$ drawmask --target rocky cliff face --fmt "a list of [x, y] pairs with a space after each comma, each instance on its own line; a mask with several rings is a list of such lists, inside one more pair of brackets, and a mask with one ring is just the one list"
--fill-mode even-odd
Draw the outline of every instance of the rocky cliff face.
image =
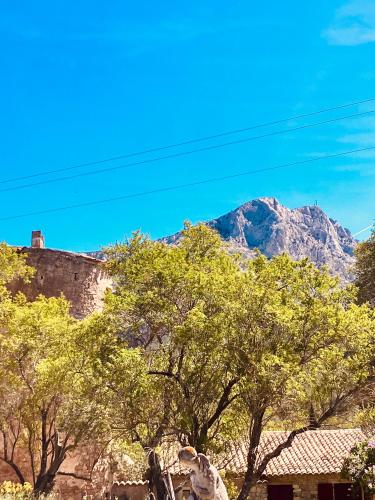
[[[207, 223], [217, 230], [224, 240], [229, 242], [230, 246], [251, 257], [255, 249], [259, 249], [267, 258], [287, 252], [292, 258], [298, 260], [307, 256], [319, 267], [326, 265], [333, 274], [342, 276], [345, 280], [350, 280], [351, 276], [350, 269], [353, 263], [353, 251], [356, 244], [350, 232], [335, 221], [331, 219], [317, 206], [309, 206], [293, 209], [289, 209], [281, 204], [274, 198], [260, 198], [251, 201], [228, 213]], [[172, 243], [179, 238], [179, 234], [166, 238], [167, 242]]]

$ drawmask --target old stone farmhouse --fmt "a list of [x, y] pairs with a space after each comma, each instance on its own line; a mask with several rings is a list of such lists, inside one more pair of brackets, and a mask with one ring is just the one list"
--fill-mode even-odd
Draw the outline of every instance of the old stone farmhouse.
[[[371, 500], [360, 495], [352, 496], [351, 484], [342, 479], [340, 472], [344, 461], [354, 444], [364, 439], [363, 433], [358, 429], [330, 429], [310, 431], [298, 436], [291, 447], [283, 451], [280, 456], [270, 462], [262, 479], [251, 491], [251, 500]], [[102, 474], [106, 489], [112, 499], [125, 500], [146, 500], [148, 492], [148, 483], [141, 477], [132, 481], [121, 480], [104, 469]], [[161, 448], [161, 460], [164, 470], [170, 472], [175, 489], [179, 489], [175, 500], [182, 500], [188, 498], [190, 490], [189, 471], [180, 467], [177, 458], [178, 445], [170, 444]], [[100, 484], [95, 485], [69, 476], [59, 475], [56, 482], [55, 490], [63, 500], [80, 500], [87, 497], [93, 500], [100, 499], [102, 489]], [[246, 466], [246, 446], [233, 444], [229, 453], [222, 457], [211, 457], [212, 462], [216, 465], [222, 474], [240, 487]], [[90, 459], [83, 452], [67, 458], [62, 467], [62, 472], [74, 472], [78, 477], [83, 474], [82, 464]], [[264, 433], [261, 444], [261, 455], [272, 449], [285, 438], [285, 432], [272, 431]], [[14, 472], [5, 464], [0, 464], [0, 481], [9, 480], [17, 481]], [[25, 471], [29, 465], [25, 456], [23, 466]]]
[[29, 300], [34, 300], [40, 294], [50, 297], [63, 295], [71, 302], [71, 314], [78, 318], [82, 318], [96, 310], [100, 310], [105, 290], [112, 285], [101, 266], [102, 261], [88, 255], [46, 248], [44, 242], [44, 238], [41, 231], [32, 231], [31, 247], [19, 247], [18, 252], [27, 254], [27, 263], [35, 268], [36, 272], [30, 283], [26, 284], [20, 281], [13, 282], [10, 287], [12, 292], [22, 291]]
[[[361, 495], [352, 496], [351, 484], [342, 479], [340, 473], [343, 462], [354, 445], [365, 438], [360, 429], [332, 429], [309, 431], [296, 437], [292, 446], [282, 452], [280, 456], [272, 460], [267, 467], [264, 477], [253, 489], [250, 496], [251, 500], [362, 500]], [[241, 485], [246, 466], [246, 445], [232, 445], [230, 452], [223, 457], [213, 458], [214, 463], [224, 475], [231, 478], [237, 486]], [[187, 470], [181, 468], [176, 460], [176, 450], [173, 446], [161, 452], [164, 464], [171, 474], [175, 488], [183, 486], [177, 497], [180, 500], [188, 497], [190, 489]], [[115, 482], [113, 486], [113, 494], [121, 500], [143, 500], [147, 491], [147, 483], [140, 480], [128, 482]], [[265, 454], [273, 449], [285, 439], [287, 433], [280, 431], [270, 431], [264, 433], [260, 447], [260, 455]]]

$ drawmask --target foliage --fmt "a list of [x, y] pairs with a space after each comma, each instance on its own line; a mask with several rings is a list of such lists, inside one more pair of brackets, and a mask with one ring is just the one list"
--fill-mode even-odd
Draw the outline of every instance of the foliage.
[[359, 243], [355, 251], [356, 260], [354, 269], [356, 277], [356, 281], [359, 291], [359, 295], [358, 297], [361, 303], [368, 302], [374, 306], [375, 306], [375, 230], [373, 230], [369, 239], [363, 242]]
[[[235, 255], [229, 255], [225, 246], [216, 233], [204, 225], [193, 227], [187, 225], [178, 244], [173, 246], [151, 241], [138, 233], [126, 244], [119, 244], [108, 250], [107, 270], [115, 279], [115, 292], [108, 295], [106, 313], [117, 330], [130, 345], [137, 345], [144, 357], [153, 386], [154, 395], [145, 402], [146, 412], [152, 416], [153, 447], [165, 434], [173, 433], [183, 445], [188, 442], [200, 451], [219, 451], [224, 441], [237, 436], [241, 430], [248, 436], [248, 469], [240, 498], [245, 499], [252, 482], [262, 475], [270, 459], [292, 444], [296, 434], [318, 427], [354, 408], [374, 375], [372, 365], [375, 340], [374, 313], [365, 305], [355, 305], [356, 291], [354, 287], [345, 288], [324, 270], [319, 270], [306, 259], [294, 263], [286, 254], [269, 260], [260, 255], [247, 263]], [[292, 430], [286, 441], [258, 462], [257, 450], [262, 432], [268, 425], [279, 426], [281, 421]]]
[[16, 249], [4, 243], [0, 243], [0, 286], [3, 286], [15, 279], [21, 279], [28, 281], [34, 273], [34, 270], [26, 264], [27, 255], [25, 254], [18, 253]]
[[116, 285], [115, 293], [107, 297], [107, 313], [129, 343], [141, 346], [148, 368], [148, 382], [154, 394], [150, 401], [158, 400], [158, 409], [150, 408], [149, 414], [154, 414], [154, 447], [160, 438], [162, 428], [172, 430], [183, 441], [188, 441], [200, 451], [207, 449], [207, 442], [217, 430], [222, 414], [231, 402], [237, 381], [230, 369], [230, 354], [227, 349], [227, 334], [231, 326], [226, 313], [238, 293], [236, 286], [242, 272], [237, 258], [228, 255], [219, 237], [205, 226], [191, 227], [187, 226], [180, 244], [173, 246], [151, 241], [137, 233], [127, 245], [117, 245], [108, 251], [107, 269], [115, 279]]
[[220, 475], [221, 475], [227, 491], [229, 499], [233, 500], [237, 499], [239, 492], [239, 487], [231, 476], [230, 474], [225, 474], [221, 472]]
[[[131, 441], [134, 420], [139, 414], [147, 394], [151, 394], [149, 385], [145, 384], [147, 369], [144, 359], [137, 349], [129, 349], [114, 332], [106, 317], [96, 314], [79, 322], [69, 315], [69, 303], [63, 298], [46, 298], [41, 296], [33, 302], [28, 303], [22, 293], [13, 298], [6, 288], [7, 283], [16, 278], [28, 279], [32, 271], [25, 263], [25, 257], [5, 245], [0, 245], [0, 307], [1, 321], [0, 342], [0, 428], [1, 434], [0, 459], [13, 469], [21, 484], [25, 484], [25, 478], [31, 476], [33, 493], [39, 496], [50, 492], [58, 473], [77, 477], [75, 473], [60, 470], [65, 458], [79, 446], [83, 446], [90, 458], [84, 478], [90, 481], [98, 460], [110, 441], [120, 433], [123, 441]], [[116, 382], [116, 391], [122, 392], [123, 408], [112, 408], [113, 396], [112, 387]], [[115, 429], [119, 411], [121, 412], [121, 428]], [[116, 371], [121, 370], [121, 384]], [[30, 465], [25, 464], [25, 453]], [[113, 418], [111, 428], [108, 421]], [[108, 456], [113, 456], [111, 448]]]
[[23, 485], [19, 483], [15, 483], [10, 481], [5, 481], [2, 483], [0, 483], [0, 500], [36, 500], [36, 498], [39, 500], [60, 500], [61, 496], [57, 493], [41, 494], [36, 497], [33, 493], [33, 489], [31, 484], [26, 482]]
[[32, 492], [32, 487], [30, 483], [25, 482], [24, 484], [16, 483], [9, 481], [5, 481], [0, 484], [0, 500], [9, 500], [13, 499], [18, 500], [26, 500], [31, 498]]
[[114, 440], [111, 444], [107, 454], [113, 463], [116, 470], [116, 477], [119, 481], [123, 480], [124, 481], [138, 480], [143, 477], [144, 477], [147, 469], [147, 463], [143, 449], [139, 443], [130, 443], [122, 440]]
[[343, 478], [350, 480], [354, 485], [362, 489], [366, 493], [371, 494], [375, 494], [375, 441], [365, 441], [354, 446], [349, 457], [345, 460], [342, 471]]
[[14, 280], [20, 279], [27, 283], [34, 273], [34, 269], [26, 264], [26, 255], [24, 254], [18, 253], [16, 249], [11, 247], [4, 243], [0, 243], [0, 322], [7, 314], [7, 307], [12, 303], [12, 298], [10, 293], [6, 286]]
[[[309, 429], [320, 427], [333, 417], [343, 414], [354, 407], [361, 392], [369, 383], [373, 376], [372, 364], [375, 339], [374, 313], [366, 306], [355, 306], [355, 289], [351, 287], [344, 289], [336, 279], [329, 276], [327, 272], [318, 270], [307, 259], [295, 263], [285, 254], [270, 260], [260, 256], [250, 263], [245, 276], [246, 284], [241, 294], [240, 318], [236, 319], [236, 334], [232, 337], [230, 349], [237, 367], [234, 371], [241, 375], [241, 398], [250, 420], [249, 432], [248, 469], [240, 498], [246, 498], [251, 482], [262, 475], [269, 461], [292, 443], [296, 435]], [[285, 441], [262, 459], [256, 466], [257, 448], [262, 433], [268, 423], [281, 421], [292, 430]]]
[[0, 411], [0, 427], [3, 441], [1, 459], [13, 469], [22, 484], [26, 479], [20, 460], [20, 450], [26, 451], [30, 460], [34, 491], [38, 493], [47, 493], [51, 490], [56, 476], [68, 452], [75, 449], [80, 443], [95, 434], [98, 440], [107, 432], [105, 416], [105, 401], [101, 396], [102, 390], [94, 375], [93, 364], [102, 356], [103, 338], [99, 333], [104, 330], [95, 318], [80, 322], [73, 319], [69, 314], [69, 305], [65, 299], [39, 297], [35, 302], [28, 303], [20, 296], [8, 306], [8, 311], [0, 337], [0, 396], [2, 400]]
[[[318, 270], [306, 259], [295, 263], [285, 254], [269, 260], [260, 255], [247, 263], [235, 254], [230, 254], [218, 235], [205, 225], [191, 226], [187, 224], [177, 245], [153, 242], [137, 232], [129, 242], [108, 249], [106, 268], [114, 279], [115, 289], [107, 294], [105, 311], [80, 322], [70, 317], [65, 299], [39, 297], [34, 303], [27, 303], [22, 295], [12, 298], [5, 288], [6, 281], [18, 276], [26, 278], [31, 274], [24, 261], [6, 247], [0, 249], [0, 311], [2, 326], [0, 333], [0, 424], [3, 440], [1, 459], [13, 468], [21, 483], [25, 483], [25, 475], [19, 460], [19, 449], [27, 450], [32, 469], [33, 489], [36, 494], [49, 492], [67, 454], [83, 443], [87, 446], [94, 435], [101, 451], [112, 441], [107, 457], [100, 462], [94, 461], [87, 475], [90, 480], [95, 466], [122, 468], [123, 475], [134, 474], [131, 456], [139, 457], [140, 449], [147, 451], [150, 483], [155, 484], [159, 498], [164, 498], [163, 482], [158, 480], [161, 470], [155, 449], [167, 436], [192, 445], [200, 452], [224, 452], [228, 441], [248, 436], [247, 470], [239, 499], [245, 499], [252, 484], [262, 476], [269, 461], [292, 443], [298, 434], [323, 425], [349, 412], [368, 399], [374, 379], [375, 311], [367, 305], [357, 305], [355, 287], [344, 287], [324, 270]], [[276, 429], [282, 425], [292, 430], [285, 441], [260, 460], [258, 447], [262, 433], [269, 425]], [[147, 468], [143, 459], [141, 470]]]

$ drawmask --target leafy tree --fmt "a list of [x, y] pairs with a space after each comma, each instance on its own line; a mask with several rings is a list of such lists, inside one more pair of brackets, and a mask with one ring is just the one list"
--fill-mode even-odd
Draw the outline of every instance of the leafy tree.
[[375, 494], [375, 441], [365, 441], [354, 446], [349, 457], [345, 460], [342, 471], [342, 476], [347, 479], [354, 483], [354, 487], [365, 493], [366, 497]]
[[160, 498], [167, 493], [166, 486], [162, 478], [158, 458], [153, 450], [157, 447], [165, 431], [165, 425], [170, 408], [167, 402], [168, 394], [165, 387], [162, 387], [148, 375], [148, 366], [145, 358], [139, 348], [130, 349], [125, 346], [118, 348], [116, 353], [99, 368], [100, 376], [103, 384], [107, 389], [106, 394], [108, 413], [108, 418], [113, 436], [117, 445], [121, 443], [125, 453], [134, 450], [138, 444], [147, 454], [149, 468], [146, 473], [151, 491], [155, 487]]
[[27, 282], [31, 278], [35, 270], [26, 264], [26, 255], [18, 253], [16, 249], [11, 247], [5, 243], [0, 243], [0, 320], [2, 315], [6, 315], [6, 308], [11, 302], [11, 295], [6, 286], [14, 280], [19, 278]]
[[[171, 432], [183, 444], [189, 443], [202, 452], [223, 450], [223, 441], [237, 437], [245, 430], [248, 444], [247, 470], [239, 499], [246, 499], [251, 487], [263, 474], [269, 461], [292, 443], [297, 434], [318, 427], [353, 408], [359, 396], [373, 377], [372, 366], [375, 334], [373, 312], [366, 306], [355, 305], [355, 289], [351, 287], [345, 289], [325, 271], [320, 271], [306, 260], [295, 262], [285, 255], [268, 260], [261, 255], [246, 263], [235, 255], [230, 255], [217, 234], [202, 224], [196, 227], [186, 226], [178, 245], [169, 246], [161, 242], [153, 242], [137, 233], [127, 244], [109, 248], [107, 268], [115, 280], [115, 292], [107, 297], [107, 314], [122, 338], [141, 349], [158, 398], [145, 399], [145, 409], [153, 415], [154, 445]], [[286, 440], [259, 461], [257, 451], [262, 433], [271, 422], [273, 426], [287, 425], [292, 430]]]
[[34, 273], [34, 270], [26, 264], [27, 255], [18, 253], [14, 247], [11, 247], [5, 243], [0, 243], [0, 285], [3, 287], [14, 279], [20, 278], [27, 281]]
[[[115, 279], [115, 293], [108, 296], [106, 313], [121, 335], [129, 344], [138, 346], [142, 351], [147, 367], [144, 390], [140, 401], [136, 403], [133, 437], [142, 443], [145, 449], [156, 447], [165, 435], [172, 434], [184, 442], [189, 442], [200, 451], [206, 451], [208, 444], [217, 434], [224, 412], [237, 396], [235, 390], [238, 380], [230, 370], [230, 354], [226, 348], [227, 330], [231, 327], [225, 312], [237, 295], [236, 278], [242, 274], [238, 259], [228, 255], [218, 235], [204, 226], [186, 228], [180, 245], [173, 246], [151, 241], [137, 233], [128, 244], [116, 246], [108, 250], [107, 270]], [[120, 377], [111, 377], [115, 386], [120, 387], [123, 374], [121, 363], [116, 371]], [[129, 412], [128, 402], [123, 411]], [[120, 401], [126, 395], [121, 391]], [[149, 458], [155, 460], [152, 451]]]
[[[94, 436], [99, 440], [107, 433], [105, 399], [101, 395], [102, 389], [94, 374], [94, 363], [102, 354], [101, 349], [108, 344], [103, 341], [102, 328], [93, 320], [78, 322], [69, 315], [69, 304], [63, 299], [39, 297], [35, 302], [27, 303], [21, 295], [8, 307], [7, 315], [3, 320], [0, 336], [0, 397], [2, 401], [0, 412], [1, 460], [11, 467], [23, 485], [30, 476], [35, 494], [48, 493], [52, 488], [57, 474], [61, 473], [60, 468], [68, 452], [75, 450], [78, 445]], [[28, 456], [29, 466], [25, 469], [22, 456]]]
[[[241, 400], [249, 419], [247, 469], [239, 500], [247, 499], [252, 484], [262, 476], [270, 460], [280, 454], [282, 450], [290, 446], [297, 435], [311, 429], [317, 428], [354, 407], [363, 390], [374, 378], [372, 366], [375, 338], [375, 325], [373, 312], [366, 306], [355, 306], [355, 288], [341, 288], [338, 280], [319, 270], [306, 260], [295, 262], [285, 255], [269, 260], [261, 256], [250, 262], [245, 275], [246, 283], [242, 290], [241, 299], [242, 305], [237, 310], [235, 335], [231, 339], [229, 348], [237, 367], [235, 371], [241, 378]], [[269, 423], [292, 429], [285, 441], [263, 457], [259, 457], [257, 452], [262, 433]]]
[[355, 253], [356, 260], [354, 269], [356, 278], [356, 285], [358, 286], [359, 292], [358, 298], [361, 303], [368, 302], [373, 306], [375, 306], [375, 230], [373, 230], [369, 239], [363, 242], [358, 244]]
[[[52, 489], [57, 475], [62, 474], [77, 478], [91, 480], [94, 467], [101, 453], [115, 434], [116, 429], [109, 425], [109, 418], [115, 415], [111, 407], [112, 400], [111, 379], [115, 374], [115, 369], [108, 374], [108, 367], [115, 358], [117, 368], [122, 370], [121, 388], [117, 383], [116, 390], [123, 391], [122, 403], [126, 409], [122, 415], [121, 423], [122, 439], [130, 439], [129, 429], [133, 427], [134, 415], [143, 406], [138, 395], [142, 393], [142, 371], [148, 373], [144, 359], [137, 350], [130, 350], [114, 332], [106, 318], [98, 313], [82, 321], [76, 320], [69, 315], [69, 303], [63, 298], [47, 298], [40, 296], [36, 301], [28, 303], [22, 293], [12, 297], [7, 288], [8, 283], [17, 278], [28, 280], [33, 273], [32, 269], [26, 265], [25, 256], [4, 244], [0, 244], [0, 398], [2, 402], [0, 409], [0, 459], [11, 468], [22, 485], [27, 485], [26, 480], [30, 480], [35, 494], [47, 493]], [[87, 476], [78, 476], [73, 472], [61, 471], [61, 467], [68, 453], [74, 452], [78, 447], [88, 449], [96, 453]]]

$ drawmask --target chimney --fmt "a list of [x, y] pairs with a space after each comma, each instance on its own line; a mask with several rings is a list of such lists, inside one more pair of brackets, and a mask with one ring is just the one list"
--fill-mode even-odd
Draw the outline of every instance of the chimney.
[[39, 230], [35, 230], [37, 231], [32, 231], [32, 237], [31, 244], [32, 248], [44, 248], [45, 246], [44, 236], [43, 236], [41, 231]]

